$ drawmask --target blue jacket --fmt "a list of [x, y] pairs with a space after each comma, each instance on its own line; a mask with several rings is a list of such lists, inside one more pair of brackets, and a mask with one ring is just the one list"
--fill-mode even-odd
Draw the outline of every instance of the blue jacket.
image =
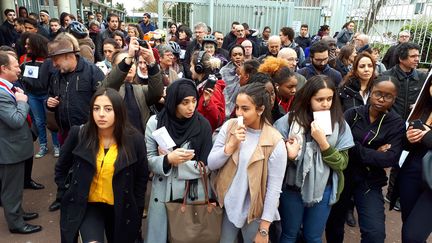
[[147, 32], [154, 31], [156, 29], [154, 25], [151, 23], [150, 23], [147, 25], [145, 25], [143, 21], [142, 23], [141, 21], [140, 26], [144, 34], [149, 33]]
[[297, 72], [304, 76], [307, 80], [313, 76], [322, 74], [327, 76], [331, 78], [334, 82], [336, 86], [337, 88], [342, 80], [342, 77], [340, 73], [334, 69], [332, 68], [327, 64], [325, 68], [321, 73], [317, 71], [313, 65], [311, 64], [310, 64], [305, 67], [298, 70]]

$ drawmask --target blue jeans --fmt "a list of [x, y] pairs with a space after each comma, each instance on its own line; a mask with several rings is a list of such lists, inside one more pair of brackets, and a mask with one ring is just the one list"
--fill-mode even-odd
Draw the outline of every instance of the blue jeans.
[[281, 217], [282, 233], [280, 241], [282, 243], [295, 243], [301, 226], [303, 226], [303, 234], [307, 243], [320, 243], [322, 242], [321, 238], [324, 231], [327, 219], [331, 209], [329, 203], [331, 192], [331, 186], [327, 186], [325, 189], [322, 200], [311, 207], [305, 207], [300, 192], [289, 190], [283, 190], [282, 194], [281, 194], [279, 210]]
[[[36, 96], [38, 95], [33, 95], [29, 93], [28, 96], [28, 102], [32, 112], [34, 122], [35, 122], [38, 130], [38, 134], [39, 144], [42, 145], [46, 145], [47, 143], [46, 126], [46, 116], [45, 103], [47, 99], [48, 95]], [[52, 139], [54, 147], [55, 146], [59, 146], [59, 144], [56, 132], [51, 132]]]

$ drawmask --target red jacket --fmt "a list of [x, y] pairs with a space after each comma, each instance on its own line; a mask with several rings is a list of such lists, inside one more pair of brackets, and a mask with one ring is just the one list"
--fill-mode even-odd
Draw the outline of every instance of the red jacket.
[[215, 85], [213, 95], [210, 100], [206, 106], [204, 106], [204, 88], [200, 88], [198, 91], [200, 96], [198, 103], [198, 112], [202, 114], [209, 122], [211, 126], [213, 131], [224, 123], [225, 119], [225, 99], [223, 93], [225, 86], [225, 82], [222, 80], [218, 80]]

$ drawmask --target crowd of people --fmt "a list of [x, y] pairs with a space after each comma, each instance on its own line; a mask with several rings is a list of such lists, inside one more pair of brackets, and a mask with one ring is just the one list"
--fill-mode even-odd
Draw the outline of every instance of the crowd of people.
[[[317, 34], [312, 36], [307, 25], [302, 23], [298, 37], [292, 27], [283, 27], [273, 35], [269, 25], [260, 33], [246, 23], [232, 22], [230, 33], [213, 30], [203, 22], [195, 23], [192, 29], [185, 25], [170, 22], [167, 31], [158, 29], [147, 12], [139, 23], [124, 23], [117, 14], [89, 13], [85, 20], [63, 12], [59, 19], [51, 18], [48, 11], [42, 9], [39, 14], [28, 13], [26, 7], [19, 7], [18, 17], [13, 9], [4, 10], [5, 21], [0, 28], [0, 198], [10, 233], [26, 234], [42, 231], [42, 226], [26, 223], [39, 215], [22, 210], [23, 189], [43, 190], [45, 186], [32, 179], [33, 160], [45, 157], [51, 150], [56, 160], [54, 180], [57, 186], [56, 200], [48, 207], [50, 211], [60, 210], [60, 233], [62, 242], [76, 242], [78, 236], [84, 242], [167, 242], [170, 229], [165, 203], [185, 198], [185, 203], [193, 203], [211, 196], [224, 211], [219, 242], [321, 242], [324, 236], [328, 242], [344, 242], [344, 225], [360, 226], [361, 242], [385, 242], [385, 200], [391, 209], [401, 211], [402, 225], [401, 239], [404, 243], [425, 242], [432, 230], [432, 189], [421, 179], [426, 176], [423, 168], [432, 147], [432, 79], [418, 69], [420, 46], [410, 41], [410, 31], [400, 31], [398, 43], [390, 48], [381, 60], [379, 48], [374, 47], [365, 33], [355, 32], [355, 22], [349, 21], [332, 38], [329, 25], [322, 25]], [[203, 190], [201, 163], [208, 167], [211, 187]], [[158, 131], [166, 131], [174, 146], [162, 144]], [[149, 201], [145, 196], [148, 182], [151, 186]], [[143, 218], [147, 218], [147, 228], [141, 231]], [[51, 135], [52, 147], [48, 146], [47, 133]], [[387, 193], [382, 192], [389, 180]], [[36, 140], [38, 151], [33, 152]], [[389, 179], [386, 168], [391, 168]]]

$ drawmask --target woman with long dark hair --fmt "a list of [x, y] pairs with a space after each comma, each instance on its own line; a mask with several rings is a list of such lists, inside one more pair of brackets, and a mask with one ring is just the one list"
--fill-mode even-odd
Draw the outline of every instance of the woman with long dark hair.
[[[426, 159], [425, 155], [432, 150], [432, 78], [429, 76], [422, 89], [408, 120], [410, 124], [406, 132], [406, 137], [404, 149], [410, 151], [399, 172], [397, 179], [397, 184], [399, 191], [403, 225], [402, 228], [402, 243], [421, 242], [425, 242], [432, 231], [431, 216], [432, 218], [432, 191], [423, 180], [422, 174], [424, 169], [422, 162]], [[394, 204], [397, 194], [392, 196], [391, 208]], [[413, 126], [412, 122], [417, 120], [420, 126]]]
[[[334, 83], [330, 78], [324, 75], [317, 75], [309, 79], [303, 87], [297, 93], [290, 112], [273, 124], [281, 133], [286, 141], [288, 156], [287, 170], [283, 185], [279, 208], [281, 215], [282, 234], [280, 242], [295, 242], [301, 226], [303, 226], [303, 236], [307, 242], [320, 242], [331, 207], [338, 199], [343, 189], [343, 171], [348, 165], [348, 149], [355, 145], [349, 127], [345, 122], [336, 91]], [[313, 112], [330, 111], [330, 122], [333, 132], [327, 136], [320, 124], [314, 119]]]
[[269, 242], [269, 228], [272, 221], [281, 219], [277, 210], [280, 194], [280, 190], [285, 172], [287, 157], [286, 149], [281, 135], [271, 124], [271, 113], [272, 107], [270, 94], [262, 83], [253, 83], [241, 87], [236, 100], [236, 119], [229, 120], [222, 126], [208, 159], [210, 170], [218, 170], [215, 180], [215, 190], [220, 205], [224, 207], [224, 216], [220, 242], [227, 243], [235, 243], [240, 230], [245, 242]]
[[335, 69], [341, 73], [343, 79], [346, 75], [347, 75], [352, 68], [356, 55], [357, 57], [357, 52], [354, 45], [344, 45], [340, 50], [336, 60]]
[[375, 69], [376, 67], [374, 58], [370, 54], [366, 52], [362, 52], [356, 56], [354, 61], [352, 70], [347, 74], [343, 81], [340, 85], [339, 92], [339, 96], [342, 104], [343, 112], [353, 107], [359, 106], [367, 104], [369, 98], [372, 85], [375, 78]]
[[139, 235], [148, 175], [146, 148], [143, 135], [130, 126], [127, 119], [126, 108], [122, 98], [116, 90], [109, 88], [101, 88], [95, 92], [90, 104], [89, 120], [85, 125], [72, 127], [65, 143], [62, 148], [60, 156], [55, 168], [55, 180], [58, 186], [67, 183], [68, 187], [62, 198], [60, 219], [61, 241], [66, 243], [75, 241], [76, 237], [79, 231], [83, 242], [104, 242], [104, 237], [110, 242], [135, 242]]
[[[192, 80], [186, 79], [178, 79], [169, 86], [168, 85], [164, 109], [160, 113], [150, 118], [147, 124], [146, 135], [147, 151], [150, 169], [153, 173], [152, 188], [149, 205], [146, 242], [167, 242], [168, 226], [165, 202], [183, 198], [185, 189], [185, 182], [191, 179], [191, 187], [189, 195], [187, 195], [187, 201], [201, 201], [205, 198], [203, 185], [200, 180], [195, 180], [201, 177], [198, 162], [201, 161], [207, 165], [207, 158], [212, 146], [212, 132], [209, 122], [196, 109], [198, 101], [198, 92], [195, 84]], [[159, 146], [153, 134], [154, 131], [164, 127], [176, 145], [169, 152]]]

